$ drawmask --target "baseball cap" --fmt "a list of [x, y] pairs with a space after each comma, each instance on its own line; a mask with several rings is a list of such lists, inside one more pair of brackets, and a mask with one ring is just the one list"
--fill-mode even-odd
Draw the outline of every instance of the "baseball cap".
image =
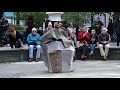
[[14, 32], [15, 30], [14, 26], [13, 28], [12, 26], [10, 29], [10, 32]]

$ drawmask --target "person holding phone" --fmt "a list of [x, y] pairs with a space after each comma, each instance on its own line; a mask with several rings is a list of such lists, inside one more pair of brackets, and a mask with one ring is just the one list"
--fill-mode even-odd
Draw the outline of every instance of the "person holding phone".
[[[81, 44], [82, 50], [82, 52], [81, 59], [84, 60], [86, 56], [86, 52], [90, 42], [90, 35], [87, 31], [87, 29], [88, 28], [84, 27], [83, 26], [82, 31], [79, 32], [78, 37], [78, 41], [80, 41], [79, 45], [80, 44]], [[81, 45], [77, 46], [80, 47], [80, 46]]]
[[[107, 28], [103, 28], [101, 34], [99, 34], [98, 39], [100, 52], [102, 60], [106, 60], [107, 56], [108, 56], [108, 52], [110, 47], [110, 43], [111, 39], [109, 34], [106, 32], [108, 31]], [[104, 49], [105, 47], [105, 51]]]
[[39, 34], [38, 35], [37, 30], [38, 29], [34, 28], [32, 29], [32, 33], [29, 34], [27, 38], [27, 42], [29, 47], [29, 60], [27, 61], [31, 62], [33, 57], [33, 49], [36, 48], [37, 50], [36, 57], [36, 61], [37, 63], [40, 57], [40, 47], [41, 49], [40, 42], [41, 38]]
[[94, 53], [94, 51], [97, 45], [98, 39], [98, 35], [97, 35], [95, 30], [93, 29], [91, 30], [90, 41], [90, 54], [88, 55], [93, 55]]

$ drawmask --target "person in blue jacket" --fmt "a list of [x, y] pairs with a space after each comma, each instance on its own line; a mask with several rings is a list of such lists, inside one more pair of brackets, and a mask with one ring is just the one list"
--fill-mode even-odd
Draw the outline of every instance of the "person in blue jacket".
[[33, 49], [36, 48], [37, 48], [36, 58], [36, 62], [39, 60], [40, 56], [40, 47], [41, 49], [40, 42], [41, 38], [39, 34], [38, 35], [37, 30], [38, 29], [34, 28], [32, 29], [32, 33], [30, 33], [27, 37], [27, 41], [29, 48], [29, 60], [27, 61], [31, 62], [33, 57]]

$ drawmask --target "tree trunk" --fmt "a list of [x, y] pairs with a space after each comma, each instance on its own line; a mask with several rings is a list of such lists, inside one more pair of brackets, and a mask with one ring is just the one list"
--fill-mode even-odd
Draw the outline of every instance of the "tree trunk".
[[91, 14], [91, 27], [93, 24], [93, 11]]
[[17, 19], [16, 22], [18, 26], [20, 24], [20, 20]]

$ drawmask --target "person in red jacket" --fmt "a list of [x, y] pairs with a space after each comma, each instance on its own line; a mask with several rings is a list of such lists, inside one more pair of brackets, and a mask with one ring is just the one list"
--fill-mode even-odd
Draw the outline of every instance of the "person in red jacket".
[[85, 56], [88, 45], [89, 47], [90, 39], [90, 35], [87, 31], [86, 27], [84, 27], [81, 29], [83, 30], [79, 32], [78, 37], [78, 42], [79, 40], [81, 45], [82, 43], [82, 53], [81, 58], [82, 60], [85, 59], [86, 55]]

